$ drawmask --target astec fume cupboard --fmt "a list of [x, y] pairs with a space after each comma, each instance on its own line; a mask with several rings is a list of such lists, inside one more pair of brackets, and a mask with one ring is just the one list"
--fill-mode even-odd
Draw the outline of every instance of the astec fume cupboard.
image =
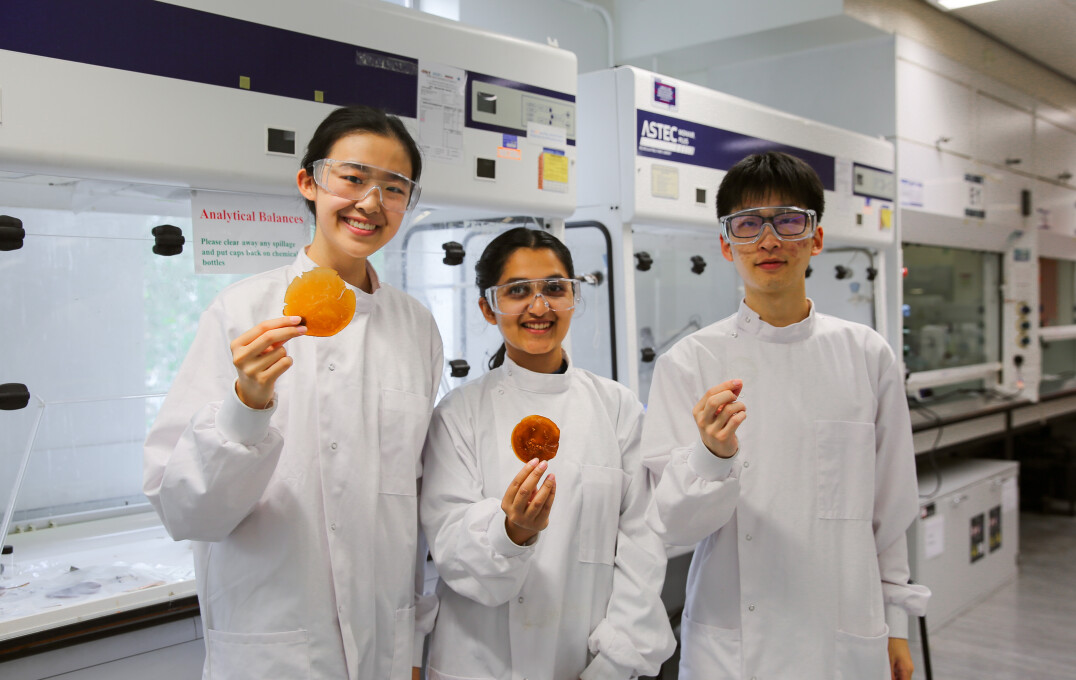
[[[220, 289], [247, 273], [286, 263], [309, 238], [311, 222], [294, 183], [299, 161], [315, 127], [336, 105], [374, 104], [400, 116], [424, 148], [423, 197], [410, 222], [374, 263], [386, 281], [405, 288], [433, 309], [445, 340], [445, 390], [478, 373], [496, 335], [476, 328], [472, 262], [492, 233], [516, 223], [537, 225], [559, 233], [575, 206], [575, 56], [563, 50], [489, 34], [416, 11], [360, 0], [312, 0], [301, 5], [269, 4], [248, 0], [161, 2], [126, 0], [74, 15], [66, 5], [48, 0], [36, 3], [4, 3], [0, 29], [0, 214], [5, 215], [0, 266], [4, 295], [3, 382], [8, 390], [0, 412], [0, 509], [14, 553], [6, 556], [0, 611], [0, 674], [7, 678], [35, 677], [42, 663], [54, 674], [109, 662], [152, 664], [159, 678], [200, 667], [202, 653], [189, 546], [169, 539], [141, 493], [142, 442], [193, 336], [200, 313]], [[130, 633], [82, 647], [33, 655], [34, 645], [61, 635], [77, 640], [84, 627], [126, 626], [137, 620], [164, 622], [152, 634]], [[242, 244], [243, 230], [216, 232], [209, 204], [225, 206], [217, 214], [270, 213], [275, 237], [265, 244]]]
[[582, 329], [585, 318], [575, 322], [573, 348], [583, 366], [615, 378], [637, 391], [645, 404], [654, 360], [677, 340], [695, 330], [734, 313], [743, 294], [735, 269], [721, 257], [714, 193], [729, 167], [748, 154], [777, 149], [802, 157], [819, 173], [825, 188], [825, 251], [813, 259], [807, 290], [823, 312], [875, 326], [895, 347], [900, 325], [892, 309], [898, 284], [894, 203], [893, 147], [888, 142], [806, 120], [696, 85], [629, 66], [581, 75], [579, 87], [579, 164], [579, 208], [569, 223], [568, 238], [571, 243], [573, 225], [601, 225], [620, 257], [612, 263], [616, 314], [614, 363], [581, 341], [601, 334]]

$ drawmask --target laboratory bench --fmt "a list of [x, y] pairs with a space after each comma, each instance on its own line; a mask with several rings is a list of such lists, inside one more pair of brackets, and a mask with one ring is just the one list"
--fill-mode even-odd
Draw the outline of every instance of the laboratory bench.
[[19, 658], [199, 615], [191, 547], [188, 541], [174, 541], [164, 529], [155, 513], [148, 511], [9, 534], [4, 542], [15, 549], [5, 557], [6, 567], [0, 579], [0, 664]]

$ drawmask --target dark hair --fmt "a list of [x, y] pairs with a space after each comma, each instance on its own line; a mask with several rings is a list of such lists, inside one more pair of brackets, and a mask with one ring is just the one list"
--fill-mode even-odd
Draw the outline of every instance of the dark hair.
[[[515, 251], [523, 248], [552, 250], [564, 266], [568, 277], [574, 278], [574, 268], [571, 254], [565, 244], [548, 232], [524, 227], [517, 227], [500, 234], [487, 245], [475, 266], [476, 274], [476, 284], [482, 297], [490, 287], [497, 285], [502, 275], [506, 262]], [[492, 369], [502, 365], [506, 351], [506, 346], [503, 342], [500, 347], [488, 362], [488, 367]]]
[[[411, 179], [417, 184], [420, 179], [422, 168], [421, 155], [417, 144], [400, 119], [379, 109], [360, 105], [337, 108], [321, 122], [311, 139], [300, 166], [310, 172], [314, 163], [328, 156], [334, 144], [345, 136], [356, 133], [370, 133], [396, 139], [404, 146], [410, 158], [411, 166]], [[311, 213], [315, 213], [315, 203], [311, 200], [305, 200]]]
[[734, 165], [725, 176], [718, 187], [716, 205], [718, 218], [732, 213], [736, 209], [760, 202], [769, 194], [779, 194], [799, 207], [814, 210], [819, 221], [822, 217], [825, 203], [823, 186], [817, 174], [805, 161], [783, 152], [769, 151], [745, 157]]

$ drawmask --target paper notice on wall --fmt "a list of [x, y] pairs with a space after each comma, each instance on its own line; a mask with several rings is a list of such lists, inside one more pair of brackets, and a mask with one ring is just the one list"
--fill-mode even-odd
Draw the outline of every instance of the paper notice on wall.
[[837, 196], [851, 196], [853, 193], [853, 164], [850, 159], [840, 158], [835, 158], [834, 163], [834, 191]]
[[902, 178], [900, 181], [900, 205], [906, 207], [921, 208], [924, 204], [924, 186], [922, 182]]
[[986, 219], [984, 192], [984, 176], [970, 173], [965, 173], [964, 177], [966, 190], [966, 206], [964, 212], [966, 217], [981, 219]]
[[673, 199], [675, 200], [679, 198], [679, 175], [677, 167], [660, 165], [655, 163], [651, 167], [651, 195], [655, 197]]
[[1016, 477], [1009, 477], [1003, 481], [1001, 497], [1002, 503], [1002, 511], [1005, 513], [1013, 512], [1019, 509], [1019, 493], [1017, 479]]
[[925, 559], [931, 559], [939, 556], [945, 551], [945, 524], [944, 517], [940, 515], [935, 515], [921, 520], [921, 526], [923, 533], [923, 547]]
[[309, 229], [305, 222], [308, 211], [301, 198], [217, 192], [191, 191], [193, 249], [196, 273], [247, 274], [257, 273], [291, 263], [309, 240]]
[[465, 96], [466, 74], [463, 69], [420, 60], [419, 71], [418, 119], [419, 127], [419, 143], [426, 159], [446, 163], [463, 164], [463, 134], [465, 123]]
[[541, 190], [562, 193], [567, 193], [569, 185], [569, 160], [560, 150], [544, 149], [539, 158], [538, 188]]
[[527, 125], [527, 141], [534, 143], [564, 148], [567, 144], [567, 132], [565, 128], [537, 123], [528, 120]]

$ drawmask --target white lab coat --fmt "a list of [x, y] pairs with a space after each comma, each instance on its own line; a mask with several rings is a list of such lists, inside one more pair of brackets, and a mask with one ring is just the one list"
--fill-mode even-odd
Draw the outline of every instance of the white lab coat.
[[[316, 265], [302, 252], [295, 263], [242, 280], [221, 292], [200, 319], [197, 335], [145, 443], [144, 490], [174, 539], [193, 539], [198, 592], [207, 648], [204, 678], [405, 679], [421, 660], [422, 630], [416, 636], [416, 557], [418, 553], [417, 494], [421, 450], [443, 366], [442, 343], [431, 314], [409, 295], [381, 283], [372, 295], [355, 288], [358, 306], [352, 322], [334, 337], [298, 337], [285, 345], [295, 364], [277, 381], [273, 407], [262, 412], [245, 407], [237, 398], [229, 342], [259, 322], [280, 316], [286, 287], [294, 277]], [[421, 626], [431, 627], [435, 599], [419, 601]]]
[[[889, 680], [887, 638], [907, 636], [908, 613], [922, 615], [930, 591], [909, 583], [905, 531], [917, 514], [917, 487], [910, 421], [898, 363], [882, 337], [869, 328], [812, 311], [805, 321], [783, 328], [772, 327], [742, 303], [738, 313], [686, 337], [656, 362], [643, 440], [645, 464], [659, 480], [648, 519], [669, 545], [694, 546], [681, 629], [681, 679], [712, 679]], [[728, 461], [714, 457], [702, 444], [691, 409], [710, 387], [740, 377], [747, 418], [738, 430], [739, 452]]]
[[[588, 680], [653, 674], [674, 649], [674, 641], [660, 595], [666, 563], [662, 542], [644, 522], [650, 491], [638, 448], [642, 410], [637, 398], [623, 386], [571, 366], [565, 374], [540, 374], [525, 370], [507, 358], [502, 366], [450, 393], [436, 408], [425, 448], [421, 518], [439, 576], [440, 609], [431, 639], [428, 663], [430, 680]], [[510, 435], [517, 422], [531, 413], [551, 418], [561, 429], [560, 449], [548, 468], [556, 477], [556, 494], [548, 525], [531, 545], [517, 546], [506, 535], [501, 501], [510, 482], [524, 465], [512, 452]]]

